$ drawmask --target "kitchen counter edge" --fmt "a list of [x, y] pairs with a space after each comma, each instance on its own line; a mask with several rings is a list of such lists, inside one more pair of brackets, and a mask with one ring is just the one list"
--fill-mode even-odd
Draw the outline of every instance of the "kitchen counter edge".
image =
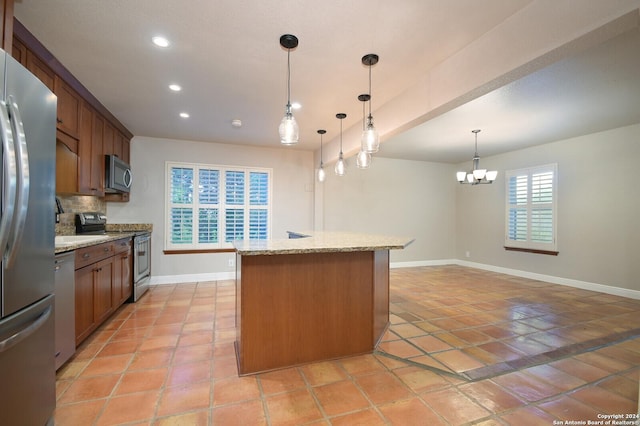
[[73, 251], [82, 248], [119, 240], [125, 238], [132, 238], [136, 235], [142, 233], [151, 233], [153, 228], [151, 224], [108, 224], [106, 227], [106, 238], [92, 241], [80, 242], [55, 247], [55, 254], [58, 254]]
[[413, 242], [414, 238], [344, 232], [323, 232], [311, 231], [307, 232], [288, 232], [297, 238], [262, 240], [238, 241], [234, 242], [234, 246], [238, 254], [243, 256], [258, 255], [301, 254], [312, 253], [335, 252], [373, 251], [380, 250], [403, 249]]

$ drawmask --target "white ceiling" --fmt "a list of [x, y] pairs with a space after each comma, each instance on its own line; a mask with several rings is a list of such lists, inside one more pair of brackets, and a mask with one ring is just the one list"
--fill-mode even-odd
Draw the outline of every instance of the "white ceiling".
[[[301, 141], [294, 149], [318, 149], [317, 129], [324, 128], [335, 136], [339, 129], [335, 113], [346, 112], [345, 127], [361, 126], [362, 106], [356, 96], [368, 92], [368, 69], [360, 63], [366, 53], [378, 53], [381, 61], [372, 68], [374, 111], [416, 83], [425, 73], [530, 4], [532, 0], [406, 0], [301, 1], [267, 0], [256, 1], [192, 0], [183, 3], [169, 0], [16, 0], [15, 15], [134, 135], [164, 138], [279, 147], [277, 128], [286, 104], [286, 51], [279, 46], [279, 37], [288, 32], [300, 38], [299, 47], [291, 52], [292, 100], [303, 105], [295, 114], [301, 129]], [[473, 147], [472, 128], [484, 129], [477, 138], [481, 157], [538, 144], [640, 122], [640, 34], [634, 29], [599, 47], [565, 59], [445, 113], [385, 141], [378, 155], [392, 157], [457, 163], [471, 158]], [[173, 44], [165, 50], [152, 46], [150, 38], [159, 33], [169, 38]], [[170, 83], [179, 83], [184, 89], [177, 94], [167, 90]], [[231, 126], [232, 119], [242, 119], [241, 129]], [[192, 116], [186, 120], [178, 117], [179, 112], [186, 111]]]

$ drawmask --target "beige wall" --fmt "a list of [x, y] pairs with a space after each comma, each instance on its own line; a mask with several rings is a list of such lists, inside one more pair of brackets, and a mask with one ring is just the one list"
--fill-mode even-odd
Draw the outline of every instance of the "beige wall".
[[131, 163], [134, 179], [129, 203], [106, 203], [109, 223], [152, 223], [154, 227], [152, 239], [152, 275], [157, 278], [184, 275], [231, 273], [236, 269], [228, 266], [228, 259], [235, 258], [231, 253], [213, 254], [163, 255], [164, 233], [164, 203], [165, 161], [176, 161], [271, 168], [273, 172], [272, 230], [275, 238], [284, 237], [287, 229], [310, 229], [313, 225], [313, 161], [311, 152], [273, 148], [259, 148], [233, 145], [140, 137], [134, 137], [131, 146]]
[[[327, 166], [327, 180], [322, 184], [316, 184], [321, 196], [324, 229], [361, 232], [412, 237], [416, 239], [406, 250], [395, 250], [391, 252], [391, 262], [413, 262], [431, 260], [451, 259], [455, 257], [455, 168], [449, 164], [399, 160], [375, 157], [372, 166], [364, 171], [356, 168], [354, 158], [348, 159], [349, 167], [345, 176], [337, 177], [333, 171], [333, 164]], [[316, 228], [322, 229], [322, 224], [317, 224]]]
[[[640, 200], [636, 175], [640, 157], [639, 124], [482, 159], [482, 166], [501, 172], [495, 184], [470, 187], [461, 185], [456, 192], [456, 236], [456, 258], [482, 264], [640, 291], [640, 223], [637, 218], [640, 207]], [[505, 194], [504, 170], [553, 163], [558, 163], [558, 256], [553, 256], [507, 251], [503, 250], [505, 214], [504, 210]], [[470, 258], [464, 257], [469, 250]]]

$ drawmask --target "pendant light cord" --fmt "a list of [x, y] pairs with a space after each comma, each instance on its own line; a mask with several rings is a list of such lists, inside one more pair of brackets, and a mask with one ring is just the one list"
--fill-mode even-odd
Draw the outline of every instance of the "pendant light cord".
[[[289, 110], [291, 106], [290, 99], [290, 49], [287, 49], [287, 104]], [[287, 111], [290, 112], [290, 111], [291, 110]]]
[[340, 155], [344, 154], [343, 153], [342, 148], [342, 134], [343, 130], [342, 123], [343, 119], [340, 119]]
[[371, 72], [371, 64], [369, 64], [369, 91], [368, 93], [370, 97], [369, 98], [369, 117], [371, 117], [371, 108], [372, 110], [371, 103], [371, 97], [372, 99], [371, 92], [371, 85], [372, 87], [371, 79], [372, 81]]

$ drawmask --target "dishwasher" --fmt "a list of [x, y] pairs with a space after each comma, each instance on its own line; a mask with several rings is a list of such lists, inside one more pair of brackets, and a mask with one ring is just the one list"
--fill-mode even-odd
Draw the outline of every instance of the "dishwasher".
[[55, 292], [54, 313], [55, 335], [55, 367], [57, 371], [75, 352], [75, 252], [71, 251], [72, 252], [62, 253], [55, 256]]

